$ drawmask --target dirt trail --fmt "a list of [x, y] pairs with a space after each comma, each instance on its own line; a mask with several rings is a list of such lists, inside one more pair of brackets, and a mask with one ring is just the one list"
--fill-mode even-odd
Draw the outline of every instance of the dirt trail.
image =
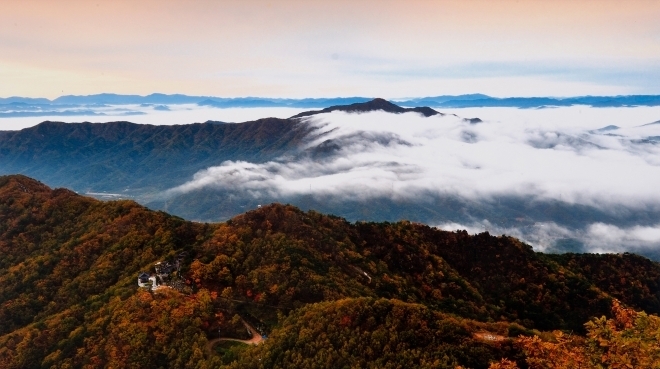
[[213, 355], [213, 346], [217, 343], [223, 341], [233, 341], [251, 345], [257, 345], [263, 342], [263, 338], [256, 329], [251, 326], [245, 321], [242, 322], [246, 327], [248, 329], [252, 332], [252, 338], [248, 340], [244, 340], [232, 338], [216, 338], [209, 341], [206, 346], [206, 350], [209, 355]]

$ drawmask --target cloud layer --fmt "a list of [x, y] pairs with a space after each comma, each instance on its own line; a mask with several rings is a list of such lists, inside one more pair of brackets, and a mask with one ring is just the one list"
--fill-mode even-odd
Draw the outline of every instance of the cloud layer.
[[437, 228], [450, 231], [459, 230], [466, 230], [473, 235], [486, 231], [492, 234], [504, 234], [518, 238], [534, 246], [536, 251], [549, 252], [581, 252], [610, 253], [633, 252], [650, 256], [657, 260], [660, 256], [660, 223], [649, 226], [620, 227], [612, 224], [598, 223], [590, 223], [587, 227], [575, 229], [559, 225], [553, 222], [539, 222], [525, 228], [509, 227], [501, 227], [491, 224], [487, 219], [479, 223], [465, 224], [451, 222], [438, 224]]
[[315, 155], [304, 155], [261, 164], [242, 162], [227, 162], [196, 174], [193, 180], [173, 190], [183, 192], [208, 187], [230, 190], [243, 189], [255, 196], [286, 196], [298, 194], [312, 194], [362, 198], [386, 196], [395, 199], [415, 199], [427, 193], [450, 194], [470, 199], [488, 199], [500, 196], [526, 196], [541, 200], [557, 200], [567, 203], [607, 208], [621, 206], [632, 208], [660, 204], [660, 192], [656, 191], [660, 180], [660, 124], [600, 131], [593, 123], [581, 126], [579, 118], [569, 124], [545, 124], [541, 122], [503, 122], [488, 120], [478, 124], [472, 124], [459, 117], [450, 115], [425, 118], [414, 113], [396, 115], [380, 112], [357, 114], [334, 112], [308, 118], [306, 123], [317, 127], [318, 136], [310, 141], [304, 149]]

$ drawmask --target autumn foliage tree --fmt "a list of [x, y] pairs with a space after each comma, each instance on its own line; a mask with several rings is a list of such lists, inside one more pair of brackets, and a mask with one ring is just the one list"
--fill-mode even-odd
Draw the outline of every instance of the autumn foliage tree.
[[[608, 368], [625, 369], [660, 368], [660, 318], [622, 306], [618, 300], [614, 300], [612, 306], [613, 318], [609, 319], [603, 317], [594, 319], [585, 324], [587, 331], [586, 338], [567, 335], [560, 332], [554, 332], [554, 341], [545, 341], [537, 336], [531, 337], [521, 337], [518, 342], [527, 356], [526, 360], [530, 369], [601, 369]], [[506, 359], [491, 365], [490, 369], [514, 369], [519, 367], [512, 362]]]
[[[276, 203], [251, 211], [220, 224], [193, 223], [125, 201], [100, 202], [64, 189], [53, 189], [24, 176], [0, 176], [0, 368], [89, 368], [93, 367], [234, 368], [422, 367], [454, 369], [458, 364], [474, 369], [486, 369], [495, 360], [508, 357], [494, 368], [651, 368], [658, 367], [658, 319], [651, 314], [660, 314], [660, 264], [634, 255], [608, 256], [580, 255], [548, 256], [511, 237], [443, 231], [413, 222], [350, 223], [341, 218]], [[184, 294], [175, 289], [162, 289], [152, 293], [137, 287], [137, 272], [151, 270], [155, 261], [171, 259], [184, 254], [180, 272], [185, 278]], [[230, 354], [208, 343], [218, 338], [249, 338], [243, 320], [269, 336], [260, 346], [238, 348]], [[615, 297], [614, 319], [596, 319], [584, 326], [589, 317], [607, 314]], [[559, 329], [573, 334], [541, 333]]]

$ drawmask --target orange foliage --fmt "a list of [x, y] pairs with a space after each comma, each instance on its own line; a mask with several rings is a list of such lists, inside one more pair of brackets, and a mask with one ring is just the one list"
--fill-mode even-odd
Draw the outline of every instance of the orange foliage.
[[[588, 332], [586, 339], [557, 332], [553, 333], [553, 342], [545, 341], [536, 336], [532, 337], [519, 337], [518, 342], [527, 356], [526, 360], [530, 369], [599, 369], [608, 368], [625, 369], [660, 368], [660, 318], [647, 315], [622, 306], [618, 300], [614, 300], [612, 304], [612, 311], [614, 316], [611, 320], [604, 317], [595, 319], [585, 324]], [[516, 365], [504, 359], [502, 362], [492, 364], [489, 369], [517, 369]]]

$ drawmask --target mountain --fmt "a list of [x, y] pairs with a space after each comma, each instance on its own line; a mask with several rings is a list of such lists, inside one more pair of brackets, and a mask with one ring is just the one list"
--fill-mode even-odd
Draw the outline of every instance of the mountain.
[[[503, 357], [523, 360], [523, 354], [509, 337], [544, 334], [538, 331], [560, 329], [584, 332], [583, 323], [593, 316], [608, 315], [612, 297], [617, 297], [628, 306], [655, 314], [660, 313], [659, 264], [632, 254], [602, 256], [573, 254], [560, 257], [538, 253], [512, 237], [442, 231], [416, 223], [350, 223], [338, 217], [302, 211], [292, 206], [273, 204], [242, 214], [223, 224], [200, 224], [147, 209], [129, 200], [102, 202], [62, 189], [53, 190], [29, 177], [0, 176], [0, 362], [2, 368], [111, 366], [166, 367], [257, 367], [257, 357], [274, 367], [342, 367], [348, 365], [391, 365], [409, 360], [421, 367], [453, 367], [460, 365], [481, 369]], [[262, 346], [226, 348], [220, 356], [211, 348], [220, 328], [224, 337], [241, 337], [241, 318], [269, 337]], [[151, 293], [136, 286], [138, 271], [152, 271], [156, 262], [176, 259], [180, 270], [164, 280], [175, 288], [161, 288]]]
[[446, 108], [494, 107], [537, 108], [548, 106], [566, 106], [583, 105], [595, 107], [615, 107], [638, 106], [656, 106], [660, 105], [660, 96], [656, 95], [603, 96], [588, 96], [563, 98], [543, 97], [518, 97], [498, 98], [486, 96], [481, 96], [477, 95], [459, 96], [454, 99], [449, 99], [443, 98], [437, 99], [431, 98], [413, 99], [398, 102], [404, 105], [416, 105], [422, 103], [433, 107]]
[[361, 97], [315, 98], [290, 99], [249, 97], [239, 98], [226, 98], [207, 96], [193, 96], [178, 94], [171, 95], [156, 93], [145, 96], [104, 93], [100, 94], [79, 96], [73, 95], [62, 96], [55, 99], [15, 97], [0, 98], [0, 118], [35, 117], [74, 116], [126, 116], [147, 114], [151, 112], [149, 108], [162, 111], [170, 109], [172, 105], [193, 104], [203, 107], [227, 108], [270, 107], [307, 108], [318, 108], [332, 105], [356, 103], [369, 101], [369, 98]]
[[[164, 210], [187, 219], [204, 220], [226, 220], [239, 213], [266, 203], [277, 202], [291, 203], [304, 209], [336, 214], [346, 218], [351, 221], [372, 220], [395, 222], [402, 219], [431, 224], [449, 224], [442, 227], [449, 230], [464, 229], [464, 224], [482, 224], [474, 232], [490, 231], [499, 234], [514, 234], [518, 237], [533, 237], [537, 234], [555, 241], [549, 246], [550, 252], [589, 252], [589, 247], [583, 239], [577, 237], [582, 230], [596, 224], [616, 224], [625, 229], [640, 224], [655, 225], [660, 216], [660, 211], [645, 208], [644, 211], [613, 213], [599, 207], [575, 204], [553, 200], [546, 201], [520, 196], [504, 196], [480, 200], [468, 199], [450, 194], [424, 192], [412, 199], [394, 199], [384, 196], [367, 199], [360, 199], [332, 194], [270, 194], [264, 189], [258, 197], [250, 196], [250, 188], [243, 188], [237, 180], [234, 188], [230, 183], [221, 188], [210, 186], [173, 193], [169, 196], [150, 200], [146, 204], [151, 208]], [[660, 262], [660, 251], [655, 248], [630, 247], [637, 252]], [[235, 165], [225, 171], [238, 170], [242, 170], [241, 165]], [[246, 170], [250, 174], [240, 174], [248, 178], [260, 175]]]
[[51, 102], [51, 101], [45, 98], [32, 98], [22, 97], [12, 96], [14, 97], [0, 98], [0, 104], [14, 104], [18, 103], [27, 104], [47, 104]]
[[290, 118], [298, 118], [336, 111], [342, 111], [350, 113], [361, 113], [373, 111], [381, 111], [398, 114], [408, 112], [414, 112], [419, 113], [426, 117], [436, 115], [440, 113], [428, 107], [403, 108], [384, 99], [378, 98], [367, 102], [350, 104], [351, 105], [345, 105], [333, 106], [320, 110], [316, 111], [302, 112]]
[[445, 95], [430, 97], [415, 98], [411, 99], [403, 100], [396, 100], [400, 102], [404, 102], [407, 104], [436, 106], [441, 103], [448, 101], [475, 100], [490, 99], [491, 97], [487, 95], [481, 94], [466, 94], [462, 95]]
[[[169, 126], [138, 125], [127, 122], [95, 123], [65, 123], [48, 121], [20, 131], [0, 131], [0, 174], [19, 173], [36, 178], [51, 186], [61, 186], [102, 198], [124, 198], [192, 220], [205, 221], [222, 221], [262, 204], [277, 202], [339, 215], [349, 220], [396, 221], [403, 219], [457, 229], [467, 229], [513, 235], [555, 252], [586, 252], [590, 250], [634, 251], [660, 261], [660, 250], [641, 236], [628, 240], [628, 234], [637, 234], [637, 229], [655, 229], [660, 218], [660, 208], [651, 205], [641, 207], [632, 202], [605, 208], [600, 200], [577, 202], [560, 194], [547, 196], [543, 187], [555, 177], [544, 177], [541, 182], [515, 182], [516, 174], [501, 172], [501, 163], [529, 156], [565, 158], [575, 153], [577, 162], [592, 152], [607, 152], [628, 161], [630, 153], [638, 153], [644, 161], [650, 159], [658, 136], [653, 125], [628, 129], [616, 129], [612, 126], [580, 133], [530, 130], [507, 134], [505, 126], [475, 118], [466, 119], [425, 107], [406, 108], [382, 99], [334, 106], [318, 111], [309, 111], [288, 119], [267, 118], [241, 123], [212, 122]], [[478, 178], [489, 170], [505, 182], [514, 181], [508, 190], [476, 196], [469, 188], [489, 191], [490, 180], [470, 180], [464, 183], [443, 183], [467, 175]], [[525, 148], [520, 155], [504, 156], [512, 147]], [[601, 229], [604, 225], [610, 233], [626, 236], [619, 240], [608, 236]], [[485, 159], [481, 151], [500, 146]], [[513, 137], [520, 142], [516, 145], [504, 145]], [[525, 175], [538, 172], [536, 166], [525, 171]], [[343, 111], [349, 114], [327, 114], [334, 111]], [[590, 193], [593, 186], [579, 195]]]
[[[221, 97], [155, 93], [144, 96], [140, 95], [126, 95], [107, 93], [89, 95], [65, 95], [54, 99], [17, 97], [0, 98], [0, 108], [5, 104], [16, 102], [49, 105], [52, 112], [61, 105], [73, 105], [82, 106], [98, 104], [124, 105], [131, 104], [197, 104], [204, 106], [223, 108], [238, 107], [276, 107], [319, 108], [337, 105], [344, 105], [367, 102], [373, 99], [368, 97], [305, 98], [304, 99], [256, 97], [227, 98]], [[560, 98], [552, 97], [515, 97], [499, 98], [481, 94], [465, 94], [463, 95], [447, 95], [401, 99], [397, 99], [397, 104], [405, 106], [427, 106], [441, 108], [498, 107], [537, 108], [548, 106], [564, 106], [583, 105], [595, 107], [652, 106], [660, 106], [660, 95], [594, 96], [584, 96]]]
[[339, 104], [346, 104], [369, 101], [371, 98], [361, 97], [313, 98], [290, 99], [279, 98], [244, 97], [240, 98], [226, 98], [220, 97], [154, 93], [146, 96], [136, 95], [126, 95], [107, 93], [89, 95], [65, 95], [52, 100], [41, 98], [26, 98], [20, 97], [0, 98], [0, 104], [8, 104], [14, 102], [49, 104], [56, 106], [65, 105], [90, 105], [107, 104], [116, 105], [139, 104], [197, 104], [201, 106], [210, 106], [222, 108], [237, 107], [300, 107], [304, 108], [311, 107], [320, 107]]
[[321, 107], [336, 104], [343, 104], [367, 101], [371, 99], [364, 97], [324, 98], [314, 98], [292, 99], [251, 97], [233, 98], [227, 98], [208, 96], [194, 96], [178, 94], [171, 95], [156, 93], [145, 96], [135, 95], [104, 94], [81, 96], [69, 95], [59, 97], [51, 101], [54, 104], [80, 104], [84, 105], [93, 104], [112, 104], [116, 105], [131, 104], [197, 104], [201, 106], [209, 106], [222, 108], [239, 107]]
[[281, 99], [265, 98], [247, 97], [245, 98], [209, 98], [197, 103], [200, 106], [206, 106], [219, 108], [254, 107], [279, 107], [302, 108], [313, 108], [324, 107], [330, 105], [360, 103], [370, 101], [371, 99], [363, 97], [331, 98], [316, 98], [294, 99]]
[[134, 95], [125, 95], [106, 93], [101, 94], [79, 96], [73, 95], [62, 96], [52, 100], [52, 103], [57, 104], [138, 104], [146, 103], [157, 104], [191, 104], [196, 103], [208, 97], [202, 96], [191, 96], [179, 94], [174, 94], [170, 95], [158, 93], [151, 94], [146, 96]]
[[66, 186], [81, 191], [101, 192], [107, 191], [129, 195], [141, 194], [146, 191], [161, 190], [178, 185], [198, 171], [231, 160], [267, 161], [296, 149], [309, 130], [293, 121], [271, 118], [239, 124], [219, 124], [212, 122], [197, 124], [169, 126], [157, 126], [118, 122], [101, 124], [87, 123], [67, 123], [46, 121], [36, 126], [19, 131], [0, 132], [0, 174], [21, 173], [38, 178], [54, 186]]
[[[16, 97], [0, 98], [0, 118], [79, 116], [90, 117], [117, 117], [150, 114], [157, 110], [164, 111], [166, 106], [169, 110], [196, 109], [189, 105], [195, 105], [199, 108], [279, 108], [314, 109], [365, 103], [374, 99], [369, 97], [299, 98], [240, 97], [236, 98], [155, 93], [148, 95], [126, 95], [107, 93], [90, 95], [65, 95], [55, 99]], [[435, 108], [509, 107], [526, 109], [531, 108], [562, 107], [580, 105], [595, 107], [617, 107], [656, 106], [660, 105], [660, 95], [604, 96], [585, 96], [561, 98], [549, 97], [516, 97], [498, 98], [480, 94], [467, 94], [465, 95], [447, 95], [402, 99], [398, 99], [396, 103], [406, 108], [423, 106]], [[434, 114], [432, 110], [419, 111], [424, 114]]]
[[[69, 123], [46, 121], [36, 126], [17, 131], [0, 131], [0, 174], [20, 173], [37, 178], [54, 186], [63, 186], [86, 192], [107, 192], [121, 194], [125, 196], [141, 196], [181, 185], [198, 171], [230, 161], [245, 161], [260, 163], [275, 159], [284, 155], [296, 155], [308, 141], [314, 139], [317, 128], [295, 119], [264, 118], [255, 121], [233, 124], [220, 124], [213, 122], [168, 126], [158, 126], [120, 122], [98, 124], [90, 123]], [[381, 110], [401, 112], [414, 111], [429, 116], [438, 113], [429, 108], [405, 109], [381, 99], [374, 99], [370, 103], [349, 105], [349, 109], [360, 111]], [[329, 109], [342, 110], [344, 106], [336, 106]]]
[[240, 98], [228, 100], [224, 99], [220, 100], [212, 99], [206, 99], [197, 103], [197, 105], [202, 106], [206, 106], [220, 108], [245, 107], [276, 107], [281, 106], [281, 104], [272, 100], [255, 98]]
[[[0, 112], [0, 118], [9, 118], [32, 117], [41, 117], [64, 116], [102, 116], [107, 115], [90, 109], [80, 109], [70, 110], [66, 109], [62, 110], [45, 110], [35, 111], [31, 109], [26, 111], [16, 111]], [[136, 111], [130, 112], [131, 111], [118, 114], [123, 116], [142, 115], [146, 113]]]

